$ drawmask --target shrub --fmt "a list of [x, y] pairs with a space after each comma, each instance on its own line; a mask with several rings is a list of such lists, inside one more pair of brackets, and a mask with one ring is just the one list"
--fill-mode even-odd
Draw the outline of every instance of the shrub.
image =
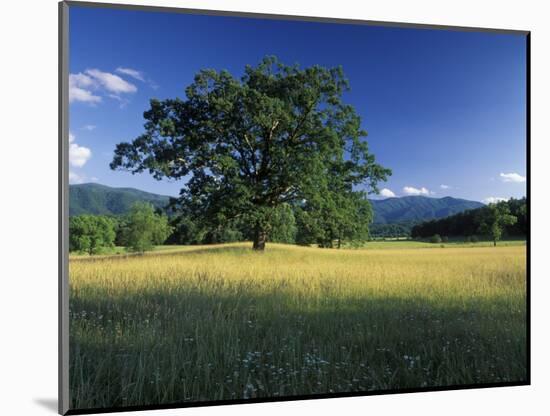
[[442, 240], [439, 234], [434, 234], [430, 239], [429, 241], [432, 243], [436, 244], [441, 243]]

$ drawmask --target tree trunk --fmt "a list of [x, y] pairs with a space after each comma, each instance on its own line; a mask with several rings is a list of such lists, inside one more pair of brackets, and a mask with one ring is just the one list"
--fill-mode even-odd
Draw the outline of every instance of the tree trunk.
[[262, 228], [258, 223], [255, 228], [253, 245], [253, 249], [256, 250], [261, 251], [265, 250], [265, 246], [266, 242], [267, 234], [264, 228]]
[[497, 241], [496, 240], [492, 241], [494, 242], [494, 247], [496, 247], [497, 243]]

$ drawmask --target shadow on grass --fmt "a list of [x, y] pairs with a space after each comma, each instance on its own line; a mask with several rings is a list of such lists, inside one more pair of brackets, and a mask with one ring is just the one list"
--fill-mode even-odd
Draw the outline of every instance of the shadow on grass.
[[306, 302], [281, 291], [260, 295], [243, 290], [233, 294], [221, 293], [221, 287], [207, 294], [197, 289], [150, 293], [114, 298], [102, 295], [92, 299], [71, 298], [71, 386], [72, 408], [91, 408], [267, 397], [470, 384], [525, 380], [526, 374], [526, 332], [524, 311], [512, 310], [507, 300], [473, 300], [467, 304], [460, 300], [443, 306], [421, 298], [373, 297], [332, 300], [329, 296]]

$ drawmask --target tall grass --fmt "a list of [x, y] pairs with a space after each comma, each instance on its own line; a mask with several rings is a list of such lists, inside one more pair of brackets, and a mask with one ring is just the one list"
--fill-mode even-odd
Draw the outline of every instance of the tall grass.
[[501, 247], [382, 250], [328, 250], [271, 244], [264, 253], [254, 253], [248, 245], [234, 244], [221, 246], [193, 247], [134, 257], [74, 258], [70, 260], [70, 387], [72, 408], [90, 408], [182, 402], [377, 390], [525, 380], [526, 374], [525, 247]]

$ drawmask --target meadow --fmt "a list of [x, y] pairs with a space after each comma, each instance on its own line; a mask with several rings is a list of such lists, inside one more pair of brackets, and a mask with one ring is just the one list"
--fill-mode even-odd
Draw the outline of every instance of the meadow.
[[253, 252], [249, 243], [202, 246], [173, 247], [144, 255], [72, 256], [70, 262], [70, 376], [71, 408], [92, 408], [348, 392], [359, 392], [485, 383], [518, 382], [526, 380], [526, 246], [519, 241], [492, 248], [485, 244], [429, 246], [397, 241], [377, 243], [364, 249], [340, 250], [269, 244], [264, 253]]

